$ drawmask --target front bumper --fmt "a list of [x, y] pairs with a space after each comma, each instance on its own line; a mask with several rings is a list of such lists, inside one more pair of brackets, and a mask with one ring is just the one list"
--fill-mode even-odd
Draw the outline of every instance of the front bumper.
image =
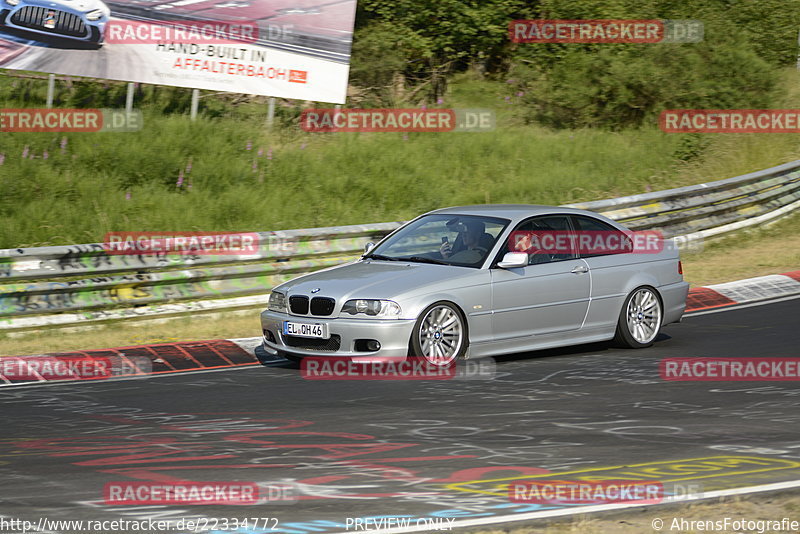
[[[297, 316], [264, 310], [261, 314], [263, 349], [269, 353], [278, 355], [287, 354], [299, 357], [347, 357], [351, 358], [364, 357], [404, 357], [408, 355], [410, 338], [415, 324], [414, 319], [362, 319], [331, 317]], [[283, 334], [283, 322], [288, 321], [325, 324], [331, 336], [338, 335], [340, 339], [338, 350], [325, 350], [290, 346]], [[368, 340], [378, 340], [381, 346], [377, 351], [356, 350], [356, 340]], [[275, 342], [268, 341], [265, 330], [273, 334]]]

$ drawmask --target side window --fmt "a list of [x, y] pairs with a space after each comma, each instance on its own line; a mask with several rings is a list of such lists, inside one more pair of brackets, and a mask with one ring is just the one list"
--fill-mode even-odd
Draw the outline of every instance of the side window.
[[625, 233], [610, 225], [600, 220], [585, 216], [575, 216], [573, 218], [577, 233], [578, 251], [582, 257], [588, 257], [613, 254], [627, 253], [633, 251], [633, 243]]
[[577, 258], [571, 239], [573, 233], [569, 223], [568, 217], [552, 215], [536, 217], [523, 222], [512, 232], [507, 247], [508, 252], [527, 252], [529, 265], [540, 264]]

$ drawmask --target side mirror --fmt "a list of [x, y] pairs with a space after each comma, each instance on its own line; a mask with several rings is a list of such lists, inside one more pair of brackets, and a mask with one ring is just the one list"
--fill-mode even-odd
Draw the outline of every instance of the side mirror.
[[371, 242], [369, 242], [365, 244], [364, 250], [364, 254], [366, 254], [370, 252], [375, 246], [375, 243]]
[[501, 262], [496, 265], [500, 268], [506, 269], [519, 268], [524, 267], [528, 265], [528, 254], [520, 252], [507, 252], [504, 256]]

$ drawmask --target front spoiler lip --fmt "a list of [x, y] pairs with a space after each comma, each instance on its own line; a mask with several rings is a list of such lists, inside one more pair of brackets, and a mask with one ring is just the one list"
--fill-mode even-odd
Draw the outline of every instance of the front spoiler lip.
[[380, 350], [376, 352], [338, 353], [319, 351], [314, 351], [314, 353], [299, 352], [295, 351], [293, 346], [290, 351], [283, 348], [275, 348], [274, 344], [269, 344], [266, 340], [262, 340], [260, 348], [272, 356], [282, 357], [291, 356], [298, 358], [347, 358], [353, 360], [370, 361], [379, 360], [384, 358], [396, 361], [401, 358], [405, 359], [410, 356], [407, 354], [390, 356], [380, 354]]

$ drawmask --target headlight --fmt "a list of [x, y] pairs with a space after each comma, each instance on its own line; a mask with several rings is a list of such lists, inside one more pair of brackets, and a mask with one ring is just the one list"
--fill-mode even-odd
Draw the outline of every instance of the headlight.
[[394, 318], [400, 316], [401, 312], [401, 308], [396, 302], [389, 300], [361, 299], [351, 300], [345, 302], [342, 308], [342, 314], [356, 315], [361, 314], [379, 318]]
[[[94, 21], [98, 20], [104, 16], [103, 11], [98, 9], [90, 12], [86, 14], [86, 19], [90, 21]], [[20, 0], [11, 0], [17, 2]]]
[[17, 6], [19, 4], [21, 0], [5, 0], [5, 2], [9, 5], [13, 6]]
[[271, 311], [283, 313], [287, 313], [286, 300], [286, 295], [282, 293], [273, 291], [269, 297], [268, 309]]

